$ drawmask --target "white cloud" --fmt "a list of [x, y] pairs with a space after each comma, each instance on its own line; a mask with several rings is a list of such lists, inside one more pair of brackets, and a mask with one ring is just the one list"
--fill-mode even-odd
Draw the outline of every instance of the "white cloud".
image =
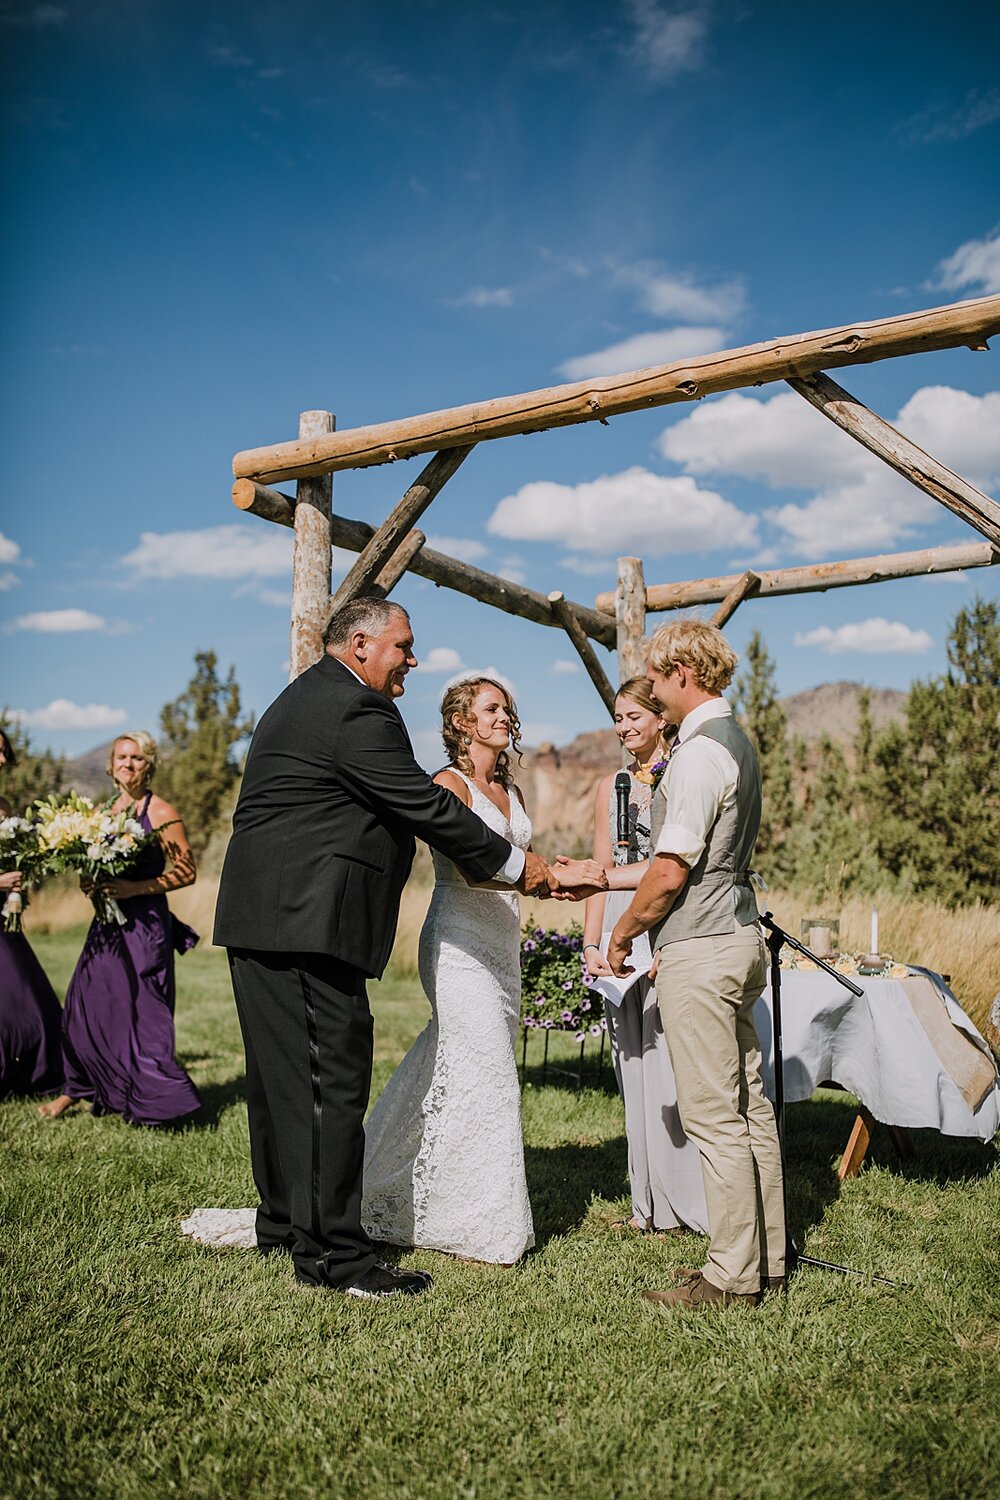
[[458, 297], [452, 300], [450, 305], [461, 307], [468, 306], [476, 308], [509, 307], [513, 305], [513, 291], [507, 287], [489, 288], [474, 285]]
[[20, 548], [17, 543], [0, 532], [0, 564], [8, 564], [16, 562], [20, 556]]
[[551, 721], [531, 720], [522, 724], [521, 741], [522, 745], [529, 745], [537, 749], [547, 744], [565, 744], [570, 737], [564, 727]]
[[257, 591], [256, 596], [260, 601], [268, 605], [290, 610], [291, 606], [291, 593], [280, 590], [264, 588]]
[[983, 238], [966, 241], [939, 264], [937, 285], [948, 290], [959, 290], [972, 288], [986, 294], [1000, 292], [1000, 225]]
[[904, 121], [898, 128], [900, 134], [907, 143], [961, 140], [1000, 119], [1000, 90], [994, 89], [982, 94], [977, 88], [969, 91], [959, 104], [935, 104]]
[[690, 273], [671, 273], [650, 262], [621, 265], [615, 272], [615, 280], [638, 291], [640, 304], [646, 311], [658, 317], [678, 319], [690, 323], [726, 323], [744, 310], [745, 294], [742, 282], [736, 279], [712, 285], [699, 285]]
[[513, 564], [502, 563], [497, 570], [497, 576], [514, 584], [524, 586], [527, 581], [527, 575], [524, 569]]
[[9, 572], [0, 573], [0, 592], [4, 592], [14, 587], [19, 585], [20, 581], [16, 574]]
[[202, 529], [165, 533], [143, 532], [139, 546], [120, 560], [139, 577], [167, 579], [181, 577], [220, 578], [265, 577], [291, 573], [293, 539], [289, 529], [273, 526], [246, 527], [238, 525], [221, 525]]
[[638, 465], [621, 472], [571, 486], [548, 481], [533, 481], [500, 501], [486, 525], [490, 533], [511, 539], [555, 542], [577, 551], [601, 556], [630, 554], [650, 556], [752, 546], [757, 542], [757, 520], [712, 491], [702, 489], [688, 476], [665, 477], [654, 474]]
[[580, 669], [579, 663], [573, 660], [567, 659], [557, 659], [552, 663], [551, 670], [553, 674], [560, 675], [572, 675], [578, 673]]
[[[765, 399], [733, 393], [703, 404], [664, 431], [659, 440], [660, 451], [694, 476], [730, 476], [762, 481], [774, 488], [801, 488], [812, 492], [809, 499], [773, 507], [764, 514], [799, 555], [815, 557], [892, 546], [942, 517], [941, 505], [902, 479], [793, 392], [781, 392]], [[1000, 477], [1000, 392], [978, 397], [949, 387], [926, 387], [916, 391], [893, 422], [917, 444], [987, 490]]]
[[478, 539], [439, 535], [428, 535], [426, 541], [427, 547], [468, 563], [478, 563], [488, 556], [489, 548]]
[[444, 686], [445, 691], [458, 682], [466, 680], [472, 680], [481, 676], [499, 683], [505, 688], [512, 698], [516, 698], [517, 690], [513, 680], [501, 672], [493, 664], [483, 667], [477, 666], [464, 669], [447, 680]]
[[46, 707], [33, 710], [14, 709], [10, 711], [11, 716], [27, 726], [46, 730], [114, 728], [127, 720], [127, 710], [103, 704], [78, 705], [67, 699], [55, 699]]
[[104, 632], [108, 627], [108, 621], [103, 617], [78, 608], [29, 613], [16, 618], [5, 627], [6, 631], [28, 631], [42, 633], [71, 633], [97, 631]]
[[462, 669], [463, 663], [459, 652], [452, 647], [444, 646], [439, 646], [430, 649], [426, 654], [420, 657], [418, 670], [425, 673], [456, 673]]
[[601, 350], [567, 359], [558, 366], [558, 371], [569, 380], [581, 380], [601, 376], [609, 376], [669, 363], [719, 350], [725, 345], [725, 331], [719, 327], [697, 326], [668, 328], [637, 334]]
[[652, 0], [628, 0], [628, 9], [636, 31], [628, 51], [635, 64], [655, 82], [665, 81], [683, 72], [695, 71], [702, 65], [711, 7], [708, 3], [690, 5], [685, 9], [667, 8]]
[[850, 652], [868, 654], [922, 654], [929, 650], [933, 644], [931, 636], [923, 629], [915, 630], [901, 622], [890, 621], [882, 617], [873, 617], [861, 622], [846, 624], [835, 629], [828, 626], [822, 626], [807, 632], [794, 634], [795, 645], [801, 647], [817, 647], [828, 654], [840, 654]]

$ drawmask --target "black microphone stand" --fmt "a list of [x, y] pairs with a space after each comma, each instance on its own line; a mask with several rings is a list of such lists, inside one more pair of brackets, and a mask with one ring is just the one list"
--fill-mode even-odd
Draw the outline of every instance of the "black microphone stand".
[[782, 1171], [782, 1187], [786, 1224], [786, 1273], [793, 1271], [801, 1264], [873, 1281], [883, 1285], [898, 1286], [896, 1282], [835, 1263], [800, 1253], [787, 1226], [787, 1180], [784, 1127], [784, 1100], [780, 954], [782, 946], [786, 943], [804, 955], [857, 997], [864, 998], [864, 990], [813, 953], [778, 925], [769, 911], [760, 914], [759, 921], [768, 934], [765, 941], [770, 954], [776, 1122]]

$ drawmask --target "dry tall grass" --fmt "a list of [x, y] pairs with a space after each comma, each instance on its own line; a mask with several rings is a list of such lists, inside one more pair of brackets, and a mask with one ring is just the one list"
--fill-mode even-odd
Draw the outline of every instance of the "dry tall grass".
[[[807, 898], [794, 892], [770, 891], [766, 901], [776, 920], [796, 937], [803, 916], [819, 914], [841, 918], [841, 946], [850, 951], [868, 951], [871, 906], [878, 906], [880, 950], [902, 961], [922, 965], [951, 976], [951, 987], [976, 1025], [982, 1031], [992, 999], [1000, 990], [1000, 905], [979, 903], [954, 910], [928, 902], [906, 900], [884, 893], [875, 897], [853, 897], [839, 902]], [[93, 909], [72, 883], [52, 882], [32, 898], [27, 920], [28, 930], [54, 931], [89, 920]], [[419, 935], [432, 891], [429, 882], [415, 879], [404, 892], [392, 965], [397, 974], [415, 974]], [[218, 880], [209, 876], [170, 897], [171, 908], [208, 941], [212, 931]], [[582, 920], [582, 909], [570, 903], [522, 901], [522, 920], [561, 931]]]

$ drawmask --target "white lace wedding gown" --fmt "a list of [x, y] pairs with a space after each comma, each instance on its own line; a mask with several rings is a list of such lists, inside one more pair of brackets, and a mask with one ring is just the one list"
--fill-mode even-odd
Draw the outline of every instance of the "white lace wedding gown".
[[[535, 1242], [526, 1183], [515, 1046], [520, 1012], [519, 907], [516, 893], [470, 888], [450, 860], [434, 852], [435, 887], [420, 939], [419, 973], [433, 1016], [385, 1087], [367, 1124], [362, 1221], [374, 1240], [439, 1250], [480, 1261], [514, 1263]], [[516, 795], [512, 793], [510, 820], [466, 777], [474, 812], [495, 831], [526, 850], [532, 827]]]
[[[386, 1085], [367, 1122], [362, 1221], [371, 1238], [395, 1245], [434, 1249], [470, 1259], [507, 1264], [517, 1261], [535, 1242], [526, 1182], [515, 1046], [520, 1013], [519, 907], [516, 893], [468, 887], [455, 865], [434, 851], [435, 886], [419, 945], [419, 974], [433, 1012], [430, 1020]], [[255, 1246], [255, 1210], [199, 1209], [181, 1224], [184, 1233], [207, 1244]], [[512, 793], [510, 820], [466, 777], [474, 811], [494, 830], [524, 850], [530, 842], [531, 824], [516, 795]]]

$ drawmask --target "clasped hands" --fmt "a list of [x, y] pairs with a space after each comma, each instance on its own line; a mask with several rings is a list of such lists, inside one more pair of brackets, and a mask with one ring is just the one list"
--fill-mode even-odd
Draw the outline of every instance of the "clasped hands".
[[521, 888], [524, 894], [539, 899], [553, 898], [559, 900], [580, 901], [608, 890], [608, 880], [604, 869], [593, 859], [575, 860], [559, 855], [553, 865], [549, 865], [543, 858], [532, 851], [527, 851]]

